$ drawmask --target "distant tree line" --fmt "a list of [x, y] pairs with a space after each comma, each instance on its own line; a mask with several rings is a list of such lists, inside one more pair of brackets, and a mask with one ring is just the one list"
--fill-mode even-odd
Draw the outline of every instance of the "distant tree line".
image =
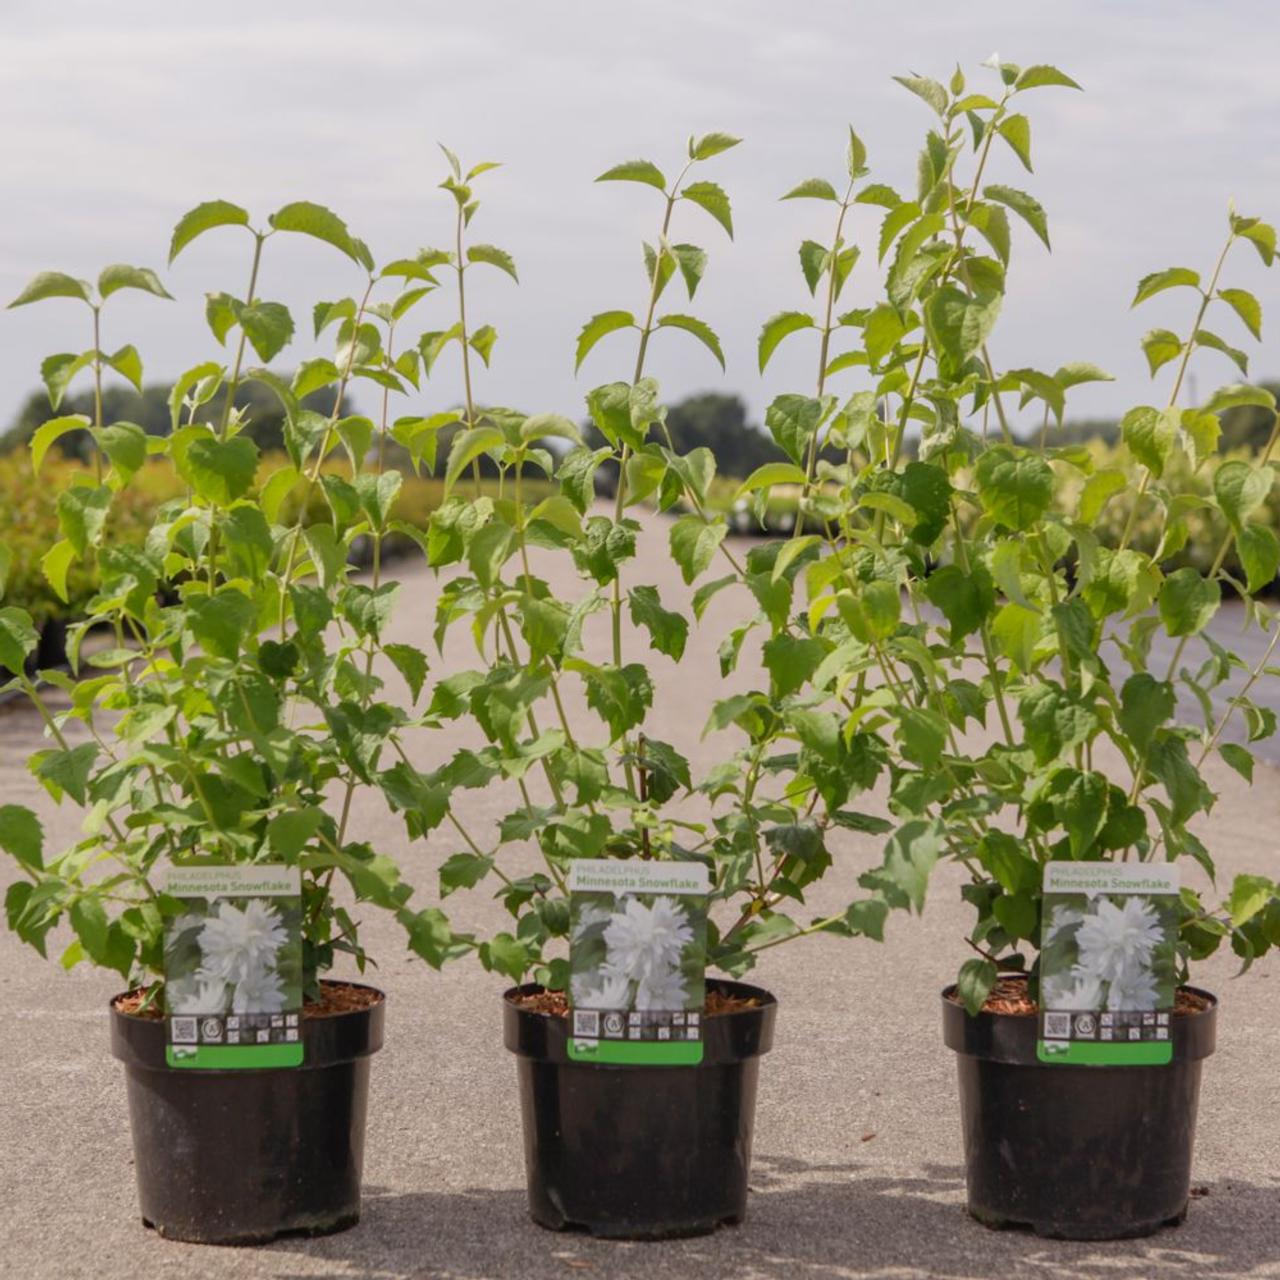
[[[739, 395], [707, 392], [690, 396], [669, 407], [666, 421], [673, 445], [680, 454], [704, 446], [713, 453], [719, 474], [743, 479], [762, 464], [779, 459], [778, 448], [763, 427], [751, 421], [745, 401]], [[112, 385], [103, 392], [104, 420], [135, 422], [150, 434], [163, 435], [170, 431], [169, 387], [155, 384], [140, 392]], [[236, 390], [235, 405], [247, 417], [247, 431], [264, 452], [283, 448], [284, 411], [279, 401], [267, 387], [250, 381]], [[1272, 414], [1258, 407], [1244, 406], [1227, 410], [1222, 416], [1222, 448], [1263, 448], [1271, 430]], [[0, 436], [0, 455], [26, 443], [39, 425], [51, 416], [47, 394], [40, 390], [29, 395], [8, 430]], [[1120, 425], [1115, 419], [1070, 421], [1050, 431], [1050, 442], [1061, 445], [1099, 439], [1111, 445], [1119, 441]], [[91, 443], [86, 432], [73, 432], [61, 438], [56, 447], [68, 456], [88, 461]], [[86, 390], [66, 397], [58, 413], [93, 415], [93, 393]], [[334, 389], [326, 388], [307, 396], [302, 405], [326, 416], [333, 412]], [[221, 395], [198, 411], [201, 421], [220, 421], [223, 405]], [[453, 433], [447, 428], [441, 433], [438, 468], [442, 468]], [[617, 479], [612, 474], [599, 475], [601, 489], [610, 493]], [[603, 443], [594, 426], [586, 425], [588, 441]], [[1280, 381], [1262, 384], [1280, 397]], [[348, 397], [346, 411], [358, 413]], [[398, 451], [393, 451], [393, 461], [403, 463]]]

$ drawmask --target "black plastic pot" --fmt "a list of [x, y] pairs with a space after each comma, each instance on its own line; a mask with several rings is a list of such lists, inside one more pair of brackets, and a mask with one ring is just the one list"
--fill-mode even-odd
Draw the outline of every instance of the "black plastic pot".
[[1046, 1237], [1088, 1240], [1140, 1237], [1184, 1220], [1189, 1200], [1191, 1162], [1202, 1062], [1214, 1051], [1217, 1001], [1210, 993], [1190, 989], [1210, 1002], [1206, 1010], [1172, 1018], [1173, 1062], [1164, 1066], [1050, 1065], [1036, 1059], [1037, 1016], [985, 1013], [972, 1018], [951, 997], [956, 988], [948, 987], [942, 997], [944, 1041], [957, 1055], [970, 1214], [990, 1227], [1022, 1226]]
[[536, 985], [515, 988], [504, 995], [504, 1042], [517, 1055], [531, 1215], [537, 1224], [556, 1230], [581, 1229], [603, 1238], [652, 1239], [702, 1234], [745, 1217], [759, 1059], [771, 1046], [777, 1004], [768, 992], [745, 984], [712, 980], [706, 985], [727, 995], [757, 998], [757, 1007], [704, 1019], [704, 1062], [693, 1067], [596, 1065], [572, 1062], [567, 1056], [568, 1019], [522, 1009], [513, 998], [540, 990]]
[[303, 1020], [304, 1065], [297, 1068], [208, 1070], [168, 1067], [165, 1060], [166, 1022], [124, 1014], [111, 1005], [111, 1052], [125, 1064], [141, 1216], [145, 1224], [165, 1237], [196, 1243], [221, 1244], [262, 1243], [286, 1234], [327, 1234], [353, 1225], [359, 1218], [370, 1057], [383, 1045], [385, 999], [365, 1010]]

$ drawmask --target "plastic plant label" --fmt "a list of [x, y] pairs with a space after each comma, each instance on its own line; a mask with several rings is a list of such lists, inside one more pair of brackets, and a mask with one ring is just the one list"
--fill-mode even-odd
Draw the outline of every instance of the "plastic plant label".
[[1171, 863], [1050, 862], [1044, 868], [1038, 1057], [1044, 1063], [1079, 1065], [1164, 1065], [1172, 1061], [1172, 1020], [1176, 987], [1175, 956], [1179, 895], [1179, 870]]
[[165, 982], [168, 1038], [165, 1056], [170, 1067], [216, 1069], [301, 1066], [304, 1059], [301, 1025], [302, 998], [301, 883], [298, 867], [260, 864], [171, 867], [166, 879]]
[[708, 869], [700, 863], [638, 860], [579, 859], [571, 862], [569, 880], [571, 912], [569, 1005], [571, 1022], [568, 1053], [573, 1061], [602, 1064], [695, 1065], [702, 1061], [707, 907], [710, 884]]

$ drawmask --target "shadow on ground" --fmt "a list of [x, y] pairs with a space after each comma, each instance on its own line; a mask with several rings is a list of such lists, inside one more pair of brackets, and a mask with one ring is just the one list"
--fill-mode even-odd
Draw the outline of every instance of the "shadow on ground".
[[350, 1232], [320, 1240], [278, 1242], [272, 1251], [305, 1253], [313, 1265], [328, 1258], [334, 1263], [333, 1280], [357, 1274], [375, 1280], [488, 1280], [586, 1275], [698, 1278], [702, 1280], [865, 1277], [1030, 1280], [1150, 1280], [1154, 1277], [1221, 1280], [1280, 1275], [1280, 1180], [1267, 1187], [1231, 1181], [1212, 1184], [1193, 1203], [1188, 1224], [1145, 1240], [1087, 1244], [1040, 1240], [1027, 1232], [992, 1232], [971, 1220], [963, 1208], [963, 1169], [950, 1165], [928, 1166], [916, 1177], [877, 1177], [857, 1163], [818, 1165], [764, 1156], [756, 1161], [748, 1222], [699, 1239], [650, 1244], [597, 1241], [581, 1235], [546, 1232], [528, 1222], [524, 1191], [465, 1190], [453, 1193], [393, 1194], [370, 1188], [362, 1223]]

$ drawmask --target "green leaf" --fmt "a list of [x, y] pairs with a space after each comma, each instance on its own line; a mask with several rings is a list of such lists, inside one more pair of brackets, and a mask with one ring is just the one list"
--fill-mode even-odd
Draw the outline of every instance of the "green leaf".
[[1060, 687], [1046, 681], [1029, 687], [1019, 701], [1018, 716], [1025, 729], [1027, 742], [1034, 752], [1037, 764], [1043, 766], [1052, 762], [1063, 752], [1084, 741], [1097, 727], [1097, 719], [1093, 712]]
[[1175, 571], [1164, 582], [1158, 598], [1158, 605], [1161, 618], [1169, 635], [1175, 637], [1195, 635], [1204, 629], [1217, 611], [1221, 602], [1221, 589], [1216, 580], [1202, 578], [1198, 569], [1187, 567]]
[[307, 201], [298, 201], [286, 205], [270, 216], [269, 223], [277, 230], [305, 234], [329, 244], [372, 273], [373, 265], [367, 246], [351, 234], [345, 222], [337, 215], [323, 206]]
[[1077, 513], [1080, 523], [1087, 526], [1094, 524], [1109, 500], [1128, 488], [1128, 476], [1120, 469], [1105, 469], [1096, 472], [1087, 479], [1081, 491]]
[[1253, 244], [1264, 264], [1269, 267], [1274, 260], [1276, 254], [1277, 236], [1275, 228], [1268, 224], [1254, 220], [1249, 220], [1251, 225], [1235, 228], [1238, 234], [1247, 239]]
[[1196, 332], [1195, 341], [1197, 347], [1213, 349], [1227, 356], [1239, 370], [1241, 374], [1247, 376], [1248, 370], [1248, 355], [1240, 349], [1231, 346], [1215, 333], [1201, 327]]
[[671, 253], [678, 265], [687, 290], [689, 299], [692, 300], [705, 271], [708, 259], [706, 252], [699, 247], [689, 244], [677, 244], [671, 246]]
[[485, 878], [493, 868], [494, 859], [489, 856], [463, 852], [452, 855], [441, 864], [439, 871], [439, 881], [441, 897], [445, 897], [456, 890], [473, 888]]
[[220, 384], [223, 367], [215, 362], [205, 362], [185, 371], [174, 384], [169, 395], [171, 430], [176, 433], [180, 425], [181, 411], [190, 392], [196, 404], [205, 403], [215, 395]]
[[883, 867], [880, 873], [892, 886], [905, 896], [906, 901], [919, 913], [923, 911], [929, 877], [945, 846], [944, 834], [940, 824], [914, 818], [896, 830], [886, 843]]
[[702, 161], [724, 152], [739, 144], [741, 139], [723, 132], [712, 132], [695, 139], [691, 137], [689, 143], [689, 155], [692, 160]]
[[1173, 687], [1167, 682], [1157, 680], [1148, 673], [1140, 672], [1128, 677], [1121, 690], [1121, 704], [1118, 716], [1119, 725], [1141, 755], [1145, 755], [1157, 731], [1173, 716], [1176, 706], [1176, 699]]
[[1036, 899], [1029, 894], [1017, 894], [1000, 896], [992, 903], [992, 913], [999, 924], [1012, 939], [1030, 940], [1034, 937], [1039, 916]]
[[1265, 388], [1246, 384], [1230, 384], [1215, 391], [1203, 408], [1207, 413], [1218, 413], [1230, 408], [1245, 406], [1257, 406], [1275, 411], [1276, 403], [1274, 394]]
[[1128, 411], [1121, 420], [1121, 436], [1136, 460], [1149, 469], [1154, 476], [1159, 477], [1173, 450], [1181, 418], [1176, 409], [1161, 411], [1149, 406], [1140, 406]]
[[1055, 488], [1055, 477], [1051, 465], [1040, 455], [1000, 444], [990, 448], [979, 457], [975, 473], [981, 502], [985, 510], [1000, 524], [1014, 531], [1025, 531], [1037, 523], [1051, 503]]
[[684, 187], [680, 194], [680, 198], [687, 199], [698, 205], [710, 214], [725, 230], [731, 239], [733, 235], [732, 217], [729, 198], [720, 186], [711, 182], [697, 182]]
[[477, 953], [486, 971], [495, 970], [507, 976], [514, 982], [521, 982], [532, 961], [527, 948], [508, 933], [504, 932], [496, 935], [490, 940], [481, 944]]
[[863, 175], [868, 171], [866, 166], [867, 156], [866, 146], [850, 125], [849, 131], [849, 139], [846, 151], [846, 168], [851, 180], [855, 180]]
[[101, 298], [104, 300], [119, 289], [126, 288], [139, 290], [167, 300], [173, 300], [155, 272], [148, 268], [135, 267], [125, 264], [114, 264], [104, 268], [99, 275], [98, 288]]
[[1248, 593], [1255, 594], [1269, 587], [1275, 580], [1280, 568], [1280, 541], [1274, 531], [1264, 523], [1246, 525], [1237, 530], [1236, 537], [1238, 554], [1246, 575]]
[[980, 565], [975, 565], [969, 574], [953, 564], [944, 566], [931, 574], [925, 582], [925, 596], [943, 613], [950, 627], [950, 643], [954, 645], [980, 629], [995, 608], [994, 586], [989, 572]]
[[505, 444], [505, 437], [500, 429], [493, 427], [474, 427], [456, 435], [451, 448], [445, 478], [445, 489], [446, 497], [466, 467], [488, 450], [498, 448]]
[[51, 298], [65, 297], [74, 298], [91, 303], [91, 285], [62, 272], [46, 271], [37, 274], [9, 304], [8, 309]]
[[15, 674], [22, 673], [27, 657], [36, 650], [39, 638], [29, 614], [24, 610], [11, 606], [0, 608], [0, 666]]
[[221, 199], [201, 203], [183, 215], [175, 227], [172, 235], [168, 260], [170, 265], [186, 245], [205, 232], [219, 226], [236, 225], [249, 226], [249, 215], [246, 210], [230, 202]]
[[837, 605], [842, 619], [856, 638], [867, 644], [879, 643], [893, 635], [899, 625], [901, 610], [901, 596], [898, 584], [880, 580], [859, 584], [858, 592], [842, 591], [837, 597]]
[[141, 469], [146, 460], [148, 437], [143, 428], [137, 424], [126, 422], [119, 422], [93, 432], [98, 445], [111, 461], [113, 467], [122, 478], [127, 479]]
[[497, 339], [497, 331], [491, 325], [485, 325], [477, 329], [469, 338], [469, 344], [481, 357], [487, 368], [489, 364], [492, 349]]
[[646, 160], [632, 160], [615, 166], [596, 178], [596, 182], [613, 181], [628, 181], [644, 183], [664, 192], [666, 188], [666, 180], [661, 170], [651, 162]]
[[39, 870], [43, 867], [43, 828], [37, 815], [26, 807], [14, 804], [0, 805], [0, 847], [26, 866]]
[[211, 504], [225, 507], [246, 494], [253, 485], [259, 458], [259, 451], [252, 439], [243, 435], [224, 441], [204, 432], [189, 442], [179, 456], [178, 465], [180, 472], [199, 496]]
[[1253, 784], [1255, 757], [1245, 748], [1233, 743], [1219, 744], [1218, 750], [1223, 760], [1248, 783]]
[[819, 429], [832, 401], [830, 396], [823, 400], [792, 394], [785, 394], [775, 398], [766, 411], [766, 426], [778, 444], [797, 466], [803, 464], [810, 442]]
[[624, 328], [636, 327], [634, 316], [628, 311], [615, 310], [601, 313], [594, 316], [585, 324], [578, 337], [575, 359], [575, 372], [579, 369], [586, 356], [601, 338], [608, 334]]
[[998, 130], [1027, 170], [1032, 172], [1030, 121], [1022, 114], [1010, 114], [999, 124]]
[[695, 317], [677, 314], [666, 314], [657, 321], [658, 327], [673, 327], [689, 332], [711, 351], [723, 370], [725, 366], [725, 360], [719, 339], [712, 329], [704, 322]]
[[930, 78], [911, 75], [896, 75], [891, 78], [902, 85], [929, 105], [938, 116], [945, 116], [948, 104], [948, 96], [946, 88], [939, 82]]
[[[192, 635], [208, 655], [233, 661], [238, 657], [241, 647], [253, 635], [257, 618], [257, 611], [252, 601], [236, 588], [226, 588], [211, 596], [194, 596], [187, 602], [188, 622]], [[312, 528], [323, 528], [328, 532], [327, 525]], [[308, 540], [312, 530], [307, 530]]]
[[30, 446], [31, 450], [33, 470], [39, 472], [47, 452], [54, 442], [70, 431], [89, 428], [91, 422], [86, 416], [77, 414], [52, 419], [41, 425], [32, 436]]
[[268, 845], [274, 855], [285, 862], [294, 861], [324, 824], [326, 819], [324, 812], [317, 808], [309, 808], [285, 811], [274, 816], [267, 824], [266, 833]]
[[41, 362], [41, 377], [47, 389], [52, 409], [56, 412], [63, 399], [67, 388], [74, 376], [92, 363], [94, 352], [90, 351], [79, 354], [71, 353], [61, 353], [48, 356]]
[[1158, 328], [1149, 331], [1142, 338], [1140, 344], [1148, 363], [1150, 373], [1153, 378], [1161, 367], [1180, 356], [1183, 348], [1181, 339], [1176, 333], [1167, 329]]
[[726, 526], [721, 518], [708, 523], [702, 516], [690, 514], [678, 518], [670, 527], [669, 537], [672, 556], [679, 566], [685, 583], [691, 585], [697, 577], [708, 568], [727, 532]]
[[998, 971], [994, 963], [988, 959], [974, 958], [964, 962], [960, 969], [957, 984], [957, 993], [969, 1016], [978, 1016], [998, 979]]
[[294, 333], [294, 323], [288, 310], [283, 304], [272, 302], [257, 302], [240, 309], [238, 318], [241, 328], [261, 360], [268, 362], [288, 344]]
[[785, 697], [799, 690], [814, 673], [826, 655], [826, 647], [815, 638], [794, 636], [781, 632], [767, 640], [763, 646], [763, 662], [771, 677], [778, 697]]
[[630, 589], [628, 596], [631, 619], [635, 625], [644, 627], [650, 635], [650, 648], [666, 654], [678, 662], [683, 655], [687, 641], [689, 628], [687, 619], [681, 615], [667, 610], [662, 606], [656, 588], [651, 586], [637, 586]]
[[505, 272], [514, 280], [518, 281], [517, 269], [513, 258], [508, 252], [490, 244], [473, 244], [466, 249], [468, 263], [485, 263], [496, 267]]
[[923, 307], [925, 330], [938, 357], [942, 377], [954, 380], [960, 376], [969, 357], [979, 350], [993, 329], [1000, 310], [1001, 295], [994, 293], [973, 297], [953, 285], [944, 285], [931, 294]]
[[805, 240], [798, 249], [802, 271], [811, 295], [815, 294], [817, 286], [829, 263], [828, 250], [822, 245], [810, 240]]
[[800, 330], [816, 327], [813, 317], [805, 313], [791, 311], [776, 314], [765, 322], [758, 339], [758, 353], [759, 371], [763, 373], [773, 353], [784, 338]]
[[777, 484], [803, 485], [806, 481], [806, 473], [799, 467], [791, 463], [774, 462], [761, 465], [741, 484], [735, 494], [735, 499], [740, 498], [754, 491]]
[[1196, 271], [1183, 267], [1173, 267], [1146, 275], [1139, 282], [1131, 307], [1135, 307], [1144, 301], [1167, 289], [1178, 287], [1200, 288], [1200, 276]]
[[780, 198], [784, 200], [803, 198], [819, 199], [839, 203], [841, 199], [832, 185], [823, 178], [811, 178], [803, 181]]
[[1037, 87], [1058, 86], [1080, 90], [1081, 86], [1070, 77], [1051, 65], [1037, 64], [1021, 70], [1014, 81], [1014, 88], [1019, 91]]
[[143, 369], [141, 359], [135, 347], [130, 344], [126, 344], [113, 354], [105, 356], [105, 363], [128, 380], [137, 390], [141, 393]]
[[0, 599], [3, 599], [13, 564], [13, 555], [9, 546], [0, 541]]
[[64, 792], [81, 805], [85, 804], [88, 780], [97, 757], [98, 747], [93, 741], [68, 749], [51, 751], [41, 759], [36, 772], [41, 781], [51, 787], [55, 796], [60, 792]]
[[86, 556], [90, 547], [100, 545], [111, 500], [111, 491], [105, 486], [72, 485], [58, 495], [57, 507], [60, 526], [80, 557]]
[[1045, 211], [1037, 201], [1025, 192], [1003, 185], [988, 185], [983, 192], [984, 197], [1007, 206], [1020, 216], [1032, 229], [1047, 248], [1051, 248]]
[[1261, 340], [1262, 308], [1257, 298], [1247, 290], [1236, 288], [1219, 289], [1217, 296], [1230, 305], [1255, 339]]
[[1223, 513], [1233, 525], [1240, 526], [1262, 505], [1270, 493], [1275, 477], [1271, 467], [1256, 467], [1245, 461], [1235, 459], [1224, 462], [1215, 472], [1213, 478], [1214, 494]]

